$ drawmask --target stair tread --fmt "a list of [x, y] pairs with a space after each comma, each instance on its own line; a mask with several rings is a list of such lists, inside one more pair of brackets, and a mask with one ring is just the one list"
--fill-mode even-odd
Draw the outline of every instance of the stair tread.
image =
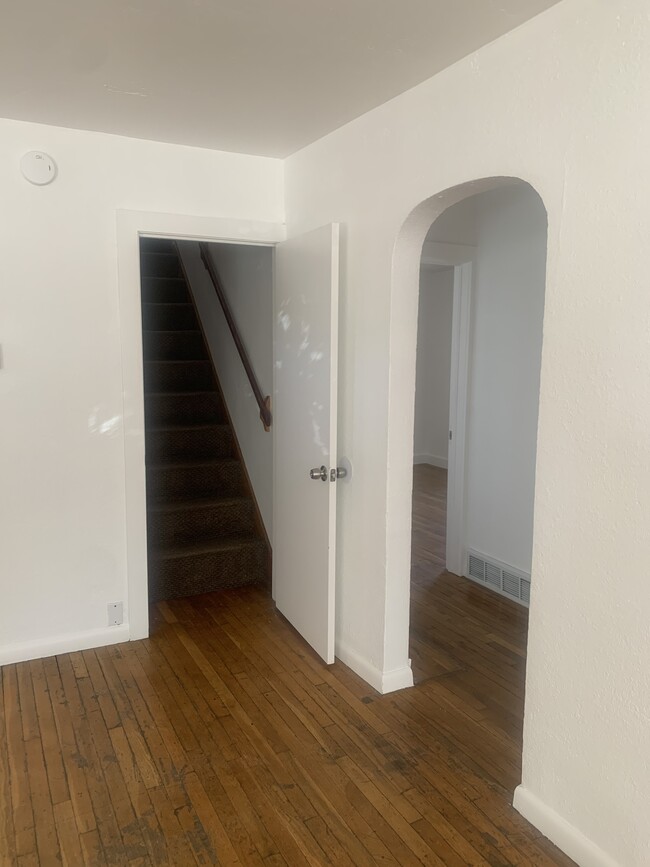
[[148, 463], [146, 469], [154, 469], [165, 468], [163, 469], [190, 467], [195, 468], [199, 466], [213, 466], [229, 464], [240, 464], [238, 458], [224, 456], [210, 459], [201, 458], [191, 459], [180, 461]]
[[244, 535], [240, 536], [232, 536], [210, 540], [204, 540], [200, 542], [182, 542], [167, 546], [158, 546], [153, 555], [160, 559], [171, 559], [194, 555], [208, 554], [214, 552], [223, 551], [254, 546], [260, 546], [264, 545], [261, 539], [252, 535]]
[[199, 509], [228, 504], [239, 504], [243, 502], [252, 502], [249, 496], [243, 496], [235, 497], [231, 496], [221, 497], [210, 496], [205, 498], [189, 498], [174, 500], [154, 501], [149, 506], [149, 511], [164, 512], [171, 512], [185, 510]]
[[216, 428], [225, 429], [230, 429], [230, 425], [226, 422], [201, 422], [194, 424], [188, 424], [186, 421], [178, 424], [154, 425], [150, 425], [147, 429], [146, 433], [165, 432], [177, 432], [185, 430], [192, 431], [203, 429], [207, 430]]
[[200, 390], [192, 391], [150, 391], [146, 392], [146, 396], [157, 396], [170, 397], [177, 396], [200, 395], [215, 395], [219, 398], [219, 392], [215, 389], [206, 390], [205, 388]]
[[153, 360], [145, 360], [144, 364], [158, 364], [179, 365], [196, 364], [211, 365], [210, 359], [161, 359], [159, 360], [155, 359]]
[[177, 307], [195, 307], [191, 302], [181, 301], [176, 302], [154, 301], [144, 301], [143, 304], [145, 306], [154, 306]]

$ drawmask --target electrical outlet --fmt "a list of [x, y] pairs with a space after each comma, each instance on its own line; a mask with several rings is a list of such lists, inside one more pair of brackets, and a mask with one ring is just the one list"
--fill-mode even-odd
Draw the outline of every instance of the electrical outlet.
[[113, 626], [122, 625], [123, 621], [123, 602], [117, 602], [115, 603], [109, 603], [107, 607], [108, 611], [108, 625]]

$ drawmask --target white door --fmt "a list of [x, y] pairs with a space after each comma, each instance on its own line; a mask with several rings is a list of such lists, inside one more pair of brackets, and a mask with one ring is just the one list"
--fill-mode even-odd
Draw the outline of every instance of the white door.
[[334, 663], [334, 637], [337, 427], [338, 286], [339, 278], [339, 225], [334, 223], [277, 245], [275, 261], [274, 334], [274, 396], [272, 408], [274, 435], [273, 584], [273, 595], [279, 610], [327, 663]]

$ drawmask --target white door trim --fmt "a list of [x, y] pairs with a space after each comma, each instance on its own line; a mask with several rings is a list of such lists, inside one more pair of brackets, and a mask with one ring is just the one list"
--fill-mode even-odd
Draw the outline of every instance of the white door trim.
[[[468, 399], [472, 284], [472, 260], [458, 262], [458, 256], [471, 257], [475, 251], [473, 247], [462, 245], [451, 245], [426, 242], [425, 248], [427, 255], [421, 259], [421, 267], [439, 266], [454, 267], [451, 357], [450, 362], [449, 439], [447, 461], [448, 474], [447, 487], [446, 570], [457, 575], [463, 575], [465, 571], [466, 552], [465, 539], [465, 499], [466, 491], [465, 478], [467, 405]], [[449, 247], [455, 247], [451, 255], [447, 255]], [[413, 462], [417, 464], [419, 456], [414, 454]]]
[[284, 224], [201, 216], [124, 210], [118, 210], [116, 214], [120, 341], [121, 347], [125, 484], [127, 597], [128, 602], [125, 617], [130, 640], [148, 637], [149, 632], [146, 521], [144, 407], [139, 236], [152, 236], [260, 245], [273, 245], [286, 238], [286, 230]]
[[454, 267], [449, 421], [450, 436], [448, 458], [447, 520], [446, 543], [446, 569], [454, 574], [463, 575], [465, 570], [465, 523], [466, 431], [469, 382], [470, 338], [472, 288], [472, 262], [466, 262]]

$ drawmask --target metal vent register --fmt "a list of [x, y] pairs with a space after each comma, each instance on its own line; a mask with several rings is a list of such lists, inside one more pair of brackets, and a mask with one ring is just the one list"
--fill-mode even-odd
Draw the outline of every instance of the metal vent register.
[[530, 576], [511, 567], [472, 551], [468, 551], [467, 568], [467, 576], [478, 583], [484, 584], [493, 590], [527, 607], [530, 603]]

